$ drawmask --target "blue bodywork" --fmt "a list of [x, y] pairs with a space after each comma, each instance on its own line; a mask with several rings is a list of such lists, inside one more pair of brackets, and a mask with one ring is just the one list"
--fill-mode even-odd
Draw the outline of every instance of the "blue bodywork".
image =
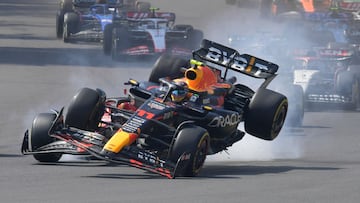
[[115, 14], [115, 8], [110, 6], [107, 4], [95, 4], [91, 6], [90, 5], [89, 9], [83, 12], [79, 13], [79, 21], [78, 28], [76, 33], [71, 33], [70, 38], [76, 41], [87, 41], [100, 42], [103, 38], [103, 33], [105, 26], [112, 23], [113, 18]]
[[318, 24], [315, 27], [314, 31], [327, 31], [332, 33], [335, 42], [343, 43], [347, 43], [348, 41], [344, 33], [352, 19], [352, 17], [351, 13], [343, 12], [332, 11], [330, 12], [322, 12], [304, 13], [304, 19], [311, 22], [315, 22]]
[[111, 11], [111, 8], [106, 4], [96, 4], [90, 7], [90, 12], [87, 14], [80, 16], [83, 18], [90, 18], [96, 20], [101, 23], [100, 24], [103, 31], [104, 29], [107, 24], [112, 23], [113, 15], [113, 11]]

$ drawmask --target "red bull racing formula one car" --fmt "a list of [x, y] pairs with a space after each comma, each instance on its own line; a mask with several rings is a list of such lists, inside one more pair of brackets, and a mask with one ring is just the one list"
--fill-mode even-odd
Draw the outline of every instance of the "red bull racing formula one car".
[[[32, 154], [36, 160], [43, 162], [57, 162], [63, 154], [88, 154], [100, 159], [116, 163], [120, 163], [156, 173], [169, 178], [173, 178], [177, 176], [196, 176], [203, 166], [207, 155], [215, 154], [226, 149], [243, 138], [245, 132], [238, 129], [239, 123], [244, 123], [245, 131], [249, 134], [265, 140], [272, 140], [276, 138], [282, 128], [287, 112], [288, 102], [285, 96], [266, 88], [271, 81], [277, 74], [278, 66], [274, 64], [247, 54], [239, 54], [236, 50], [208, 40], [203, 40], [201, 48], [193, 52], [193, 59], [189, 61], [169, 55], [163, 55], [157, 60], [151, 73], [148, 81], [142, 82], [131, 80], [126, 83], [130, 85], [128, 97], [109, 97], [100, 89], [83, 88], [74, 96], [67, 108], [67, 113], [63, 114], [63, 110], [38, 114], [33, 121], [31, 128], [25, 134], [21, 150], [23, 154]], [[255, 92], [247, 86], [236, 82], [236, 76], [229, 77], [229, 72], [246, 75], [264, 81]]]

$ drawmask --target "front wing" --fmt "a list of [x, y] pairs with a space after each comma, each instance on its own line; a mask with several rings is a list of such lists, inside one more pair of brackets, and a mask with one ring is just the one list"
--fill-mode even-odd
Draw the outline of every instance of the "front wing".
[[335, 94], [308, 94], [306, 95], [305, 96], [305, 100], [306, 102], [319, 103], [333, 103], [342, 104], [353, 103], [353, 101], [351, 97]]
[[29, 132], [28, 129], [25, 133], [22, 144], [21, 150], [22, 154], [27, 155], [38, 154], [59, 153], [77, 155], [89, 155], [88, 153], [81, 148], [75, 146], [68, 143], [64, 141], [58, 140], [48, 144], [40, 147], [36, 149], [31, 149], [31, 145], [29, 139]]
[[125, 147], [120, 153], [114, 154], [107, 154], [105, 155], [101, 153], [104, 145], [104, 139], [107, 140], [103, 136], [97, 133], [92, 132], [84, 131], [77, 129], [72, 128], [66, 129], [65, 128], [54, 132], [51, 136], [77, 147], [80, 148], [99, 159], [104, 160], [115, 163], [125, 164], [134, 167], [161, 175], [171, 179], [175, 178], [176, 170], [179, 164], [184, 164], [185, 157], [190, 156], [185, 152], [179, 159], [178, 163], [171, 163], [167, 161], [161, 159], [152, 153], [132, 146]]

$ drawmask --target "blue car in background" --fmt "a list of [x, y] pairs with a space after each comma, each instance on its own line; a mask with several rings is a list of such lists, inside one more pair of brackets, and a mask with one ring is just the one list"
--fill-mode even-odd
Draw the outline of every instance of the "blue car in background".
[[104, 31], [107, 25], [112, 23], [113, 18], [122, 10], [134, 10], [139, 9], [146, 10], [150, 10], [150, 3], [146, 2], [140, 2], [133, 0], [128, 1], [120, 0], [60, 0], [60, 8], [56, 16], [56, 33], [58, 38], [63, 39], [64, 43], [81, 41], [90, 42], [102, 42]]
[[79, 13], [81, 12], [68, 12], [64, 14], [63, 31], [63, 38], [64, 42], [82, 41], [86, 41], [99, 42], [103, 39], [103, 32], [106, 25], [112, 22], [113, 17], [113, 13], [115, 9], [110, 7], [106, 4], [95, 4], [90, 6], [87, 12]]

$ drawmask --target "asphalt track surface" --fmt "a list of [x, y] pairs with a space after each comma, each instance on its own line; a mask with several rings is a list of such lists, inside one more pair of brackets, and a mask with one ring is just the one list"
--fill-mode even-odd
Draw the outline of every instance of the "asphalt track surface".
[[[299, 202], [354, 203], [360, 200], [360, 141], [359, 128], [360, 114], [356, 112], [326, 111], [306, 113], [303, 128], [285, 128], [277, 140], [270, 142], [261, 141], [248, 135], [241, 141], [230, 148], [228, 153], [223, 153], [209, 158], [199, 177], [193, 178], [179, 178], [171, 180], [127, 166], [113, 165], [100, 161], [86, 161], [67, 155], [57, 164], [39, 164], [30, 156], [21, 156], [20, 146], [25, 129], [29, 128], [32, 120], [37, 113], [48, 112], [50, 108], [58, 109], [65, 105], [80, 87], [102, 88], [110, 95], [121, 95], [124, 81], [129, 78], [146, 79], [152, 64], [147, 61], [137, 61], [125, 63], [115, 62], [104, 56], [98, 46], [79, 44], [65, 44], [55, 38], [55, 12], [57, 8], [57, 0], [0, 0], [0, 7], [0, 143], [0, 202], [189, 202]], [[207, 37], [213, 40], [222, 41], [229, 29], [239, 29], [245, 25], [258, 26], [247, 15], [256, 11], [246, 11], [227, 6], [220, 0], [157, 0], [152, 3], [164, 10], [177, 12], [178, 22], [190, 22], [205, 31]]]

